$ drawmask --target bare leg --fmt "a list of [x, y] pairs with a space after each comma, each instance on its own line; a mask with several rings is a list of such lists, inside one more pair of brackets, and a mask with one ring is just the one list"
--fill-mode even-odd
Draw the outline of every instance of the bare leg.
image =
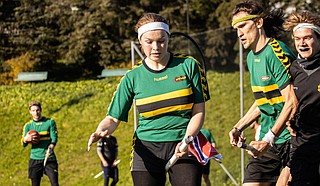
[[286, 186], [288, 185], [288, 181], [290, 181], [291, 180], [290, 169], [289, 167], [284, 167], [286, 168], [283, 168], [277, 181], [276, 186]]

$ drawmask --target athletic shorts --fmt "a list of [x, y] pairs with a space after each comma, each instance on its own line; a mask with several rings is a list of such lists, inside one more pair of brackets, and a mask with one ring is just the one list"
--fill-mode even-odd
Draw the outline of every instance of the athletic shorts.
[[206, 175], [209, 175], [210, 171], [210, 159], [207, 164], [203, 166], [203, 172], [202, 173]]
[[57, 179], [58, 177], [58, 164], [56, 160], [48, 160], [45, 167], [45, 171], [43, 164], [44, 164], [44, 160], [36, 160], [30, 159], [29, 162], [28, 174], [28, 178], [33, 179], [33, 178], [37, 178], [37, 179], [42, 177], [44, 172], [50, 178]]
[[290, 165], [290, 171], [292, 178], [291, 185], [296, 186], [313, 185], [320, 186], [320, 175], [319, 171], [320, 165], [320, 134], [316, 134], [312, 133], [304, 132], [303, 133], [297, 132], [296, 137], [292, 137], [291, 141], [290, 158], [291, 156]]
[[263, 156], [260, 158], [251, 158], [246, 168], [246, 170], [243, 183], [258, 182], [271, 182], [276, 183], [282, 169], [286, 166], [288, 166], [289, 158], [290, 145], [290, 141], [289, 140], [281, 144], [275, 144], [267, 150], [269, 151], [267, 152], [272, 153], [278, 155], [279, 158], [280, 156], [280, 161], [276, 160]]
[[[178, 142], [151, 142], [141, 141], [140, 139], [136, 138], [133, 145], [134, 149], [133, 156], [131, 162], [131, 169], [134, 185], [164, 185], [166, 181], [166, 177], [165, 166], [174, 153], [175, 149]], [[189, 155], [179, 159], [168, 171], [169, 175], [170, 182], [173, 186], [186, 185], [200, 185], [202, 176], [202, 166], [193, 155]]]

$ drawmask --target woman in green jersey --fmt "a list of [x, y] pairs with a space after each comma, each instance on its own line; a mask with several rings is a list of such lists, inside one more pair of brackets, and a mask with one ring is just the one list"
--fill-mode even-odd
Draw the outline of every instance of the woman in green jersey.
[[169, 170], [169, 178], [172, 185], [180, 186], [183, 185], [201, 185], [201, 177], [202, 167], [193, 156], [187, 156], [186, 152], [178, 150], [182, 140], [189, 136], [195, 137], [198, 133], [204, 121], [205, 107], [205, 101], [209, 100], [208, 87], [202, 68], [199, 62], [190, 56], [179, 54], [174, 54], [168, 51], [168, 46], [170, 33], [169, 28], [168, 21], [158, 14], [151, 13], [147, 13], [139, 19], [136, 25], [136, 29], [142, 50], [146, 56], [139, 65], [128, 71], [122, 79], [114, 95], [111, 103], [109, 107], [107, 116], [100, 122], [96, 130], [90, 137], [88, 143], [88, 148], [101, 137], [114, 132], [121, 121], [128, 121], [128, 113], [134, 99], [139, 113], [139, 124], [134, 134], [133, 146], [134, 150], [132, 155], [131, 170], [134, 185], [143, 186], [143, 185], [164, 186], [166, 181], [166, 175], [165, 166], [169, 159], [175, 154], [180, 159]]

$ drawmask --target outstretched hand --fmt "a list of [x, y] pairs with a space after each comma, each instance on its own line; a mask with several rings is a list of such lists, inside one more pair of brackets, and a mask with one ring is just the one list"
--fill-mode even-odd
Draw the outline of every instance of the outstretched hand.
[[98, 141], [101, 137], [105, 137], [108, 133], [108, 130], [104, 130], [106, 131], [97, 131], [91, 134], [88, 141], [88, 146], [87, 150], [90, 151], [91, 147], [92, 144]]

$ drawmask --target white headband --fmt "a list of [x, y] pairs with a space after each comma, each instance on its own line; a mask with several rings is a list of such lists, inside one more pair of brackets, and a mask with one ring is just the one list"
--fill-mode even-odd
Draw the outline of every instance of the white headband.
[[300, 28], [308, 28], [313, 30], [319, 34], [320, 36], [320, 27], [316, 25], [309, 23], [299, 23], [298, 25], [293, 28], [293, 32]]
[[166, 23], [162, 22], [151, 22], [141, 26], [138, 30], [138, 38], [139, 40], [141, 36], [146, 32], [154, 30], [162, 30], [166, 31], [170, 36], [169, 26]]

